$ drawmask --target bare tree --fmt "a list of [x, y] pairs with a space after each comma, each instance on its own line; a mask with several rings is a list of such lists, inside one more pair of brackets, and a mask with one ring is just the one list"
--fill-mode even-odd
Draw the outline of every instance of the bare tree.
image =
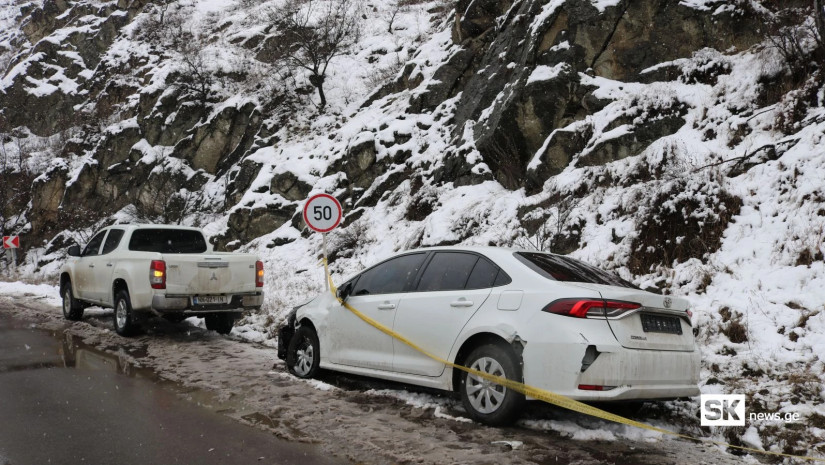
[[823, 8], [823, 4], [822, 0], [814, 0], [814, 10], [813, 15], [818, 37], [818, 42], [820, 47], [825, 47], [825, 11]]
[[322, 112], [327, 102], [324, 90], [324, 83], [328, 67], [332, 59], [346, 53], [359, 40], [361, 32], [361, 9], [359, 0], [288, 0], [283, 8], [273, 14], [274, 21], [280, 26], [286, 45], [283, 51], [283, 56], [291, 65], [305, 69], [310, 72], [309, 80], [311, 85], [317, 89], [320, 100], [319, 108]]
[[181, 90], [181, 99], [193, 99], [201, 108], [205, 108], [210, 101], [215, 97], [217, 78], [205, 53], [198, 45], [200, 41], [192, 41], [191, 43], [180, 50], [180, 60], [182, 72], [178, 73], [176, 76], [175, 82]]
[[813, 71], [825, 65], [825, 11], [823, 7], [823, 0], [813, 0], [809, 7], [789, 7], [782, 2], [764, 4], [767, 8], [760, 10], [767, 27], [767, 37], [772, 47], [780, 53], [785, 61], [791, 74], [798, 83], [805, 80]]
[[565, 232], [570, 225], [574, 212], [580, 203], [580, 199], [572, 196], [565, 196], [560, 198], [544, 211], [545, 217], [545, 222], [540, 224], [532, 236], [522, 227], [519, 232], [519, 236], [514, 240], [514, 245], [527, 250], [548, 251], [556, 253], [567, 253], [561, 249], [566, 238]]
[[388, 5], [389, 7], [385, 16], [385, 18], [388, 24], [387, 31], [388, 33], [392, 34], [394, 21], [401, 10], [401, 0], [395, 0]]

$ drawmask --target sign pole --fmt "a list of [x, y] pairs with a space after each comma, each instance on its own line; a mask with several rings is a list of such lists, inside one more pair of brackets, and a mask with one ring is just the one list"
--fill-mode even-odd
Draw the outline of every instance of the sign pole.
[[326, 233], [322, 233], [322, 245], [324, 261], [324, 276], [325, 290], [329, 290], [329, 281], [328, 276], [329, 278], [328, 263], [327, 257], [326, 238]]
[[326, 233], [336, 228], [341, 222], [343, 215], [342, 208], [338, 200], [329, 194], [321, 193], [310, 197], [305, 204], [303, 210], [303, 219], [307, 226], [314, 231], [322, 234], [322, 249], [324, 265], [324, 278], [325, 290], [330, 290], [327, 249], [326, 242]]
[[11, 249], [12, 267], [15, 279], [17, 278], [16, 254], [16, 247]]

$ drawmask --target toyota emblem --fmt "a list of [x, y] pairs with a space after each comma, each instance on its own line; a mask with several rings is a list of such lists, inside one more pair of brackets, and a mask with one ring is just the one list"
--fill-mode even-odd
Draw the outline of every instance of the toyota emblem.
[[672, 304], [672, 299], [669, 297], [665, 297], [663, 302], [665, 308], [671, 308]]

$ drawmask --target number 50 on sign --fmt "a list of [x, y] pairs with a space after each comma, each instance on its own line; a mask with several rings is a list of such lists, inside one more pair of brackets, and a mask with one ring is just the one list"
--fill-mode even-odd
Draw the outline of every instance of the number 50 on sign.
[[317, 194], [309, 199], [305, 205], [303, 213], [304, 220], [308, 227], [317, 232], [326, 233], [338, 226], [342, 218], [342, 208], [339, 202], [333, 196], [326, 194]]

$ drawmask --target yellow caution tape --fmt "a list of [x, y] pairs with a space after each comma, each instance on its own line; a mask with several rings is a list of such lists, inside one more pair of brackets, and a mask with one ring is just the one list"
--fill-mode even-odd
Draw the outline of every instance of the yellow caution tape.
[[[341, 299], [337, 295], [337, 289], [332, 280], [331, 276], [327, 270], [327, 279], [334, 298], [344, 307], [368, 324], [430, 358], [451, 367], [490, 381], [529, 397], [540, 400], [570, 410], [594, 417], [622, 424], [681, 438], [740, 450], [755, 453], [820, 462], [825, 463], [825, 458], [795, 455], [763, 450], [730, 444], [705, 438], [698, 438], [649, 425], [614, 414], [556, 393], [530, 386], [520, 382], [489, 374], [451, 362], [429, 352], [395, 331], [364, 314]], [[327, 259], [320, 261], [326, 265]]]

